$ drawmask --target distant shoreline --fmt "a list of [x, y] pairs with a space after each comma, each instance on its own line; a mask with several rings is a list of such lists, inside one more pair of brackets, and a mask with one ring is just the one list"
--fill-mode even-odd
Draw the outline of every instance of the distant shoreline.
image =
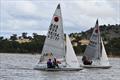
[[[26, 54], [37, 55], [41, 55], [41, 53], [0, 53], [1, 54]], [[114, 55], [108, 55], [108, 57], [113, 58], [120, 58], [120, 56]], [[78, 56], [82, 56], [82, 52], [81, 54], [75, 54]]]
[[37, 54], [42, 54], [40, 53], [10, 53], [12, 52], [8, 53], [1, 53], [0, 51], [0, 54], [34, 54], [32, 55]]

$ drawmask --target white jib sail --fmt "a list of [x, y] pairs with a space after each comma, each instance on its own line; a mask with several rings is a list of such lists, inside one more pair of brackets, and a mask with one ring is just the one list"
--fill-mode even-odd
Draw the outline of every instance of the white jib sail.
[[66, 35], [66, 62], [68, 67], [74, 68], [78, 68], [80, 65], [74, 51], [70, 40], [68, 35]]
[[101, 61], [101, 65], [105, 66], [109, 66], [110, 65], [109, 62], [105, 49], [102, 39], [101, 38], [102, 48], [102, 52]]
[[49, 59], [47, 58], [50, 58], [57, 57], [55, 58], [60, 59], [64, 57], [65, 55], [65, 50], [64, 37], [63, 26], [62, 17], [60, 5], [59, 3], [58, 5], [53, 16], [51, 23], [49, 27], [49, 29], [45, 40], [43, 48], [42, 53], [40, 60], [40, 62], [44, 62], [45, 61]]

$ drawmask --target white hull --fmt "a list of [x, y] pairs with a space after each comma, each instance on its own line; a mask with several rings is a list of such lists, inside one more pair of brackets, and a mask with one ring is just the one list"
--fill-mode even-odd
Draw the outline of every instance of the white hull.
[[75, 68], [65, 67], [64, 65], [60, 64], [59, 67], [61, 68], [47, 68], [47, 65], [45, 64], [38, 64], [40, 65], [36, 65], [34, 68], [34, 70], [49, 71], [78, 71], [83, 69], [81, 67], [77, 68]]
[[112, 67], [113, 66], [109, 66], [108, 64], [108, 66], [96, 65], [80, 65], [81, 67], [86, 68], [96, 68], [107, 69]]
[[83, 69], [81, 68], [34, 68], [35, 70], [48, 71], [79, 71]]

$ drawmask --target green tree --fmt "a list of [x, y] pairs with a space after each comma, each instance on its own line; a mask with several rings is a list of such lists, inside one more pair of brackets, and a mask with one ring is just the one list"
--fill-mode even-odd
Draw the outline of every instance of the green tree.
[[27, 38], [27, 34], [28, 33], [24, 32], [23, 31], [22, 36], [25, 40]]
[[17, 34], [13, 34], [10, 38], [10, 40], [14, 41], [17, 40]]
[[0, 40], [3, 40], [5, 38], [2, 36], [0, 36]]

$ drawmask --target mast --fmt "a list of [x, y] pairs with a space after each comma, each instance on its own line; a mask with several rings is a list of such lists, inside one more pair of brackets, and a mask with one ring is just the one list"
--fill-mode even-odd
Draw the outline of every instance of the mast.
[[98, 30], [98, 35], [97, 33], [98, 37], [98, 58], [100, 61], [101, 53], [101, 49], [100, 44], [101, 46], [100, 34], [100, 30], [98, 20], [97, 18], [96, 25], [97, 29], [95, 30]]
[[[63, 56], [64, 60], [66, 55], [65, 44], [65, 39], [64, 30], [62, 30], [63, 35], [62, 33], [63, 45], [64, 46], [63, 50], [64, 54], [63, 52], [64, 55]], [[60, 25], [64, 26], [63, 25], [62, 13], [60, 9], [61, 18], [61, 22], [62, 24]], [[58, 5], [60, 8], [61, 10], [60, 4], [60, 2]], [[62, 28], [63, 28], [63, 27], [62, 26]], [[65, 59], [65, 61], [66, 61], [66, 60]]]

